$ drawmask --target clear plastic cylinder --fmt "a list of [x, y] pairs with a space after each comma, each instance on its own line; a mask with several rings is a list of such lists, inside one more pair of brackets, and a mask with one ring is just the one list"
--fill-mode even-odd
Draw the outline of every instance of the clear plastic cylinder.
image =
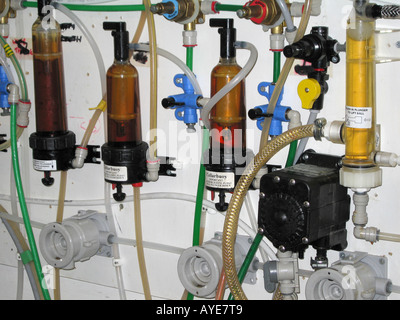
[[346, 54], [347, 58], [346, 69], [346, 112], [345, 135], [345, 158], [342, 160], [344, 165], [350, 167], [369, 167], [375, 165], [371, 156], [376, 148], [376, 106], [375, 87], [376, 71], [374, 34], [375, 30], [375, 21], [355, 14], [355, 19], [350, 19], [347, 31], [347, 50]]
[[[246, 150], [246, 116], [245, 93], [245, 81], [243, 80], [221, 99], [216, 104], [213, 108], [210, 113], [211, 141], [211, 145], [213, 149], [237, 150], [239, 149]], [[240, 72], [241, 68], [236, 62], [236, 58], [221, 58], [219, 64], [212, 69], [211, 78], [211, 97], [220, 90]]]
[[36, 126], [37, 133], [64, 134], [67, 130], [67, 122], [66, 101], [64, 77], [63, 55], [62, 50], [60, 25], [53, 18], [49, 24], [43, 18], [39, 17], [32, 26], [33, 56], [34, 76], [35, 98]]
[[107, 70], [107, 99], [108, 143], [112, 146], [116, 146], [130, 144], [134, 146], [142, 142], [141, 131], [140, 108], [138, 73], [136, 68], [127, 61], [117, 61]]

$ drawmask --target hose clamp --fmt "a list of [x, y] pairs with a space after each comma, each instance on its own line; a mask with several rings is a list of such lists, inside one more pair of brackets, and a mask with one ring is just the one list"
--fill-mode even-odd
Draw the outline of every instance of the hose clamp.
[[323, 129], [325, 126], [327, 122], [325, 118], [318, 118], [320, 119], [316, 119], [314, 123], [313, 133], [315, 140], [320, 141], [322, 140], [323, 134]]

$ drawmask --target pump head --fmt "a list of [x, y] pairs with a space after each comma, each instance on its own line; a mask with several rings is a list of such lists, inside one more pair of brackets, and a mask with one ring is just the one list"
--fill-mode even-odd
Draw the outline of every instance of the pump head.
[[229, 58], [236, 57], [236, 49], [234, 45], [236, 41], [236, 30], [234, 27], [234, 19], [210, 19], [210, 27], [215, 27], [219, 28], [218, 31], [221, 36], [220, 41], [220, 56], [223, 58]]
[[129, 33], [126, 29], [126, 23], [122, 21], [118, 22], [103, 22], [103, 30], [112, 30], [111, 34], [114, 38], [114, 58], [119, 61], [126, 61], [129, 57]]

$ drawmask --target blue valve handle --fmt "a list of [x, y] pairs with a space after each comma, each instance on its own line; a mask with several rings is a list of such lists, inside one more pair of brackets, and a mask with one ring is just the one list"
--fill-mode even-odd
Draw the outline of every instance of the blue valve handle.
[[[283, 96], [284, 90], [282, 89], [281, 93], [278, 99], [271, 122], [270, 128], [269, 135], [274, 136], [279, 135], [283, 132], [282, 126], [282, 122], [289, 122], [286, 118], [286, 112], [292, 108], [281, 105]], [[261, 82], [258, 86], [258, 90], [259, 94], [266, 97], [270, 102], [272, 95], [275, 88], [275, 84], [271, 82]], [[263, 122], [264, 124], [265, 117], [261, 117], [257, 119], [257, 126], [259, 130], [262, 130]], [[262, 114], [266, 114], [269, 105], [267, 104], [265, 105], [258, 106], [254, 109], [260, 109]]]
[[176, 95], [171, 95], [167, 98], [174, 99], [174, 104], [168, 108], [175, 109], [175, 116], [177, 120], [182, 121], [186, 124], [196, 124], [198, 121], [198, 117], [197, 110], [201, 108], [197, 105], [197, 100], [203, 96], [194, 93], [194, 89], [190, 81], [185, 74], [177, 74], [174, 78], [174, 84], [179, 88], [183, 89], [184, 93]]
[[[10, 108], [8, 100], [9, 93], [7, 89], [7, 88], [10, 83], [8, 79], [5, 71], [3, 67], [1, 65], [0, 68], [0, 108], [4, 110]], [[8, 114], [8, 112], [5, 113]]]

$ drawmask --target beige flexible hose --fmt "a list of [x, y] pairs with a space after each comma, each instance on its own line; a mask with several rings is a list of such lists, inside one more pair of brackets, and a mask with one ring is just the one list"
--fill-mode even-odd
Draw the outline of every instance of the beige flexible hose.
[[313, 136], [314, 125], [312, 124], [295, 128], [287, 131], [271, 140], [253, 159], [251, 163], [246, 168], [237, 185], [231, 198], [225, 219], [223, 233], [222, 247], [223, 261], [224, 268], [228, 285], [235, 300], [248, 300], [244, 293], [237, 275], [235, 263], [234, 250], [234, 246], [238, 227], [239, 215], [246, 193], [255, 176], [262, 166], [266, 164], [276, 153], [294, 141], [304, 138]]
[[[269, 103], [267, 110], [267, 114], [273, 114], [278, 100], [283, 87], [285, 83], [295, 60], [294, 58], [287, 58], [282, 69]], [[298, 41], [304, 36], [309, 20], [311, 14], [312, 4], [312, 0], [306, 0], [302, 16], [300, 23], [294, 42]], [[261, 150], [267, 145], [269, 136], [269, 131], [272, 118], [270, 117], [265, 117], [263, 124], [263, 128], [260, 141], [260, 145], [259, 150]]]
[[[63, 220], [64, 210], [64, 206], [66, 193], [67, 177], [67, 171], [61, 171], [60, 176], [60, 185], [57, 211], [56, 222], [61, 224]], [[60, 272], [59, 268], [54, 268], [54, 300], [61, 300], [60, 279]]]
[[145, 298], [147, 300], [152, 300], [151, 296], [148, 278], [146, 266], [145, 262], [143, 242], [142, 235], [141, 216], [140, 197], [140, 187], [134, 187], [134, 204], [135, 226], [135, 232], [137, 252], [139, 266], [142, 282]]
[[149, 35], [150, 57], [150, 83], [151, 87], [150, 92], [150, 132], [149, 151], [150, 159], [157, 159], [157, 136], [156, 132], [157, 128], [157, 85], [158, 80], [157, 75], [157, 55], [156, 48], [157, 50], [155, 27], [154, 19], [153, 15], [150, 10], [151, 4], [150, 0], [144, 0], [145, 10], [147, 18], [148, 31]]

